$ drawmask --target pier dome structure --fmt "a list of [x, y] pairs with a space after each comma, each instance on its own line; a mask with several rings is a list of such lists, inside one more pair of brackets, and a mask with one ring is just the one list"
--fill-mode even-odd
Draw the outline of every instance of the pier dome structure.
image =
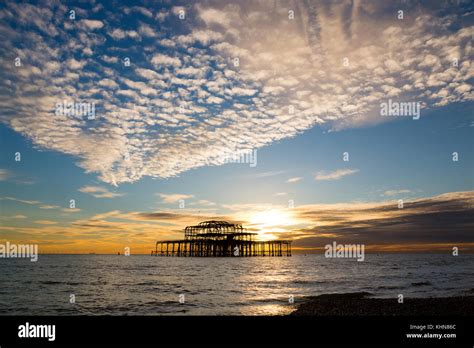
[[254, 232], [248, 232], [247, 229], [243, 228], [241, 224], [232, 223], [225, 221], [208, 220], [210, 221], [204, 221], [195, 226], [189, 226], [185, 228], [185, 239], [189, 240], [200, 239], [230, 240], [235, 240], [252, 241], [253, 237], [258, 234]]

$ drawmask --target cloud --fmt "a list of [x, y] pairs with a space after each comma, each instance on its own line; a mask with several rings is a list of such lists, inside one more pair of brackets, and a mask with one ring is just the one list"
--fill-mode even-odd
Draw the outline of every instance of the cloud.
[[9, 171], [5, 169], [0, 169], [0, 181], [5, 181], [11, 177], [11, 175]]
[[82, 69], [87, 63], [87, 61], [79, 61], [73, 58], [70, 58], [66, 63], [70, 69], [75, 70]]
[[76, 213], [81, 211], [81, 209], [77, 208], [62, 208], [61, 211], [65, 213]]
[[153, 56], [151, 60], [151, 63], [157, 67], [161, 66], [161, 65], [177, 67], [181, 66], [181, 62], [178, 58], [172, 57], [159, 53]]
[[261, 172], [248, 175], [248, 177], [255, 178], [264, 178], [276, 176], [283, 174], [287, 171], [283, 170], [280, 170], [282, 171], [273, 171]]
[[[225, 154], [248, 149], [258, 149], [295, 136], [317, 125], [331, 131], [395, 121], [395, 118], [380, 117], [380, 104], [388, 99], [419, 102], [423, 105], [421, 119], [426, 110], [454, 103], [474, 101], [474, 93], [470, 81], [474, 76], [471, 43], [474, 28], [464, 21], [462, 7], [442, 3], [437, 7], [415, 2], [408, 4], [403, 23], [395, 19], [396, 6], [384, 3], [348, 2], [327, 3], [316, 1], [294, 3], [295, 19], [288, 19], [288, 6], [264, 2], [229, 3], [213, 1], [180, 7], [154, 9], [144, 6], [127, 8], [128, 14], [118, 11], [103, 21], [84, 19], [77, 21], [80, 31], [57, 20], [64, 17], [64, 9], [59, 6], [19, 5], [8, 1], [1, 10], [3, 41], [1, 58], [12, 60], [6, 52], [15, 52], [25, 63], [20, 69], [7, 63], [1, 73], [0, 122], [29, 139], [36, 148], [71, 155], [85, 172], [96, 174], [100, 181], [113, 185], [137, 181], [144, 177], [169, 178], [194, 168], [225, 165]], [[95, 103], [101, 113], [100, 121], [54, 114], [54, 105], [62, 99]], [[130, 67], [92, 58], [92, 52], [98, 57], [132, 57]], [[186, 21], [177, 19], [178, 10], [186, 10]], [[149, 18], [160, 20], [160, 31], [155, 29]], [[135, 84], [129, 89], [121, 89], [126, 80]], [[134, 19], [125, 29], [123, 22], [133, 15]], [[87, 16], [88, 11], [82, 8], [81, 17]]]
[[286, 182], [289, 183], [294, 183], [299, 181], [303, 179], [302, 177], [291, 177], [293, 178], [289, 178]]
[[104, 25], [102, 21], [99, 20], [95, 20], [83, 19], [78, 22], [78, 27], [84, 30], [92, 30], [101, 29]]
[[[41, 244], [42, 252], [50, 252], [87, 253], [91, 252], [106, 253], [115, 253], [119, 250], [123, 250], [124, 243], [131, 248], [133, 253], [149, 253], [157, 240], [170, 239], [182, 239], [185, 226], [194, 225], [205, 220], [214, 220], [219, 218], [230, 220], [227, 216], [198, 213], [193, 213], [186, 209], [182, 209], [178, 211], [136, 212], [108, 211], [85, 218], [74, 219], [72, 215], [67, 216], [73, 221], [68, 223], [54, 224], [36, 224], [32, 226], [21, 225], [17, 226], [0, 226], [0, 233], [14, 233], [21, 236], [22, 240], [26, 239], [31, 243]], [[17, 237], [13, 236], [11, 241], [15, 241]]]
[[46, 205], [40, 205], [39, 208], [42, 209], [60, 209], [60, 206], [54, 205], [48, 205], [44, 204]]
[[211, 97], [208, 97], [206, 101], [208, 102], [206, 103], [213, 104], [219, 104], [225, 101], [224, 100], [224, 99], [217, 97], [213, 96], [209, 96]]
[[[75, 220], [68, 224], [59, 224], [53, 220], [35, 220], [34, 223], [43, 226], [1, 226], [0, 231], [20, 233], [34, 243], [41, 243], [46, 251], [52, 249], [59, 234], [63, 243], [59, 250], [90, 252], [91, 240], [99, 252], [109, 252], [118, 248], [122, 251], [124, 240], [134, 249], [147, 253], [157, 240], [183, 238], [183, 230], [186, 226], [193, 225], [206, 220], [222, 220], [239, 222], [252, 231], [259, 231], [268, 227], [273, 231], [273, 237], [281, 239], [292, 239], [294, 248], [321, 249], [327, 244], [336, 241], [340, 243], [364, 243], [367, 250], [388, 251], [405, 251], [436, 250], [451, 252], [453, 246], [457, 246], [462, 250], [474, 250], [474, 236], [471, 231], [474, 224], [474, 191], [452, 192], [432, 197], [425, 197], [406, 201], [403, 208], [399, 210], [396, 199], [380, 202], [353, 202], [334, 204], [318, 204], [298, 205], [291, 209], [283, 205], [259, 204], [242, 204], [225, 206], [231, 214], [215, 214], [191, 212], [185, 209], [144, 212], [133, 211], [125, 212], [114, 210]], [[274, 226], [269, 224], [275, 218], [282, 219]]]
[[18, 199], [14, 197], [0, 197], [0, 200], [7, 200], [21, 203], [31, 205], [36, 205], [41, 203], [40, 201], [34, 200], [28, 200]]
[[203, 69], [200, 69], [192, 67], [187, 67], [185, 68], [178, 69], [177, 68], [176, 73], [180, 75], [195, 76], [201, 77], [204, 73]]
[[162, 77], [162, 75], [158, 74], [156, 71], [149, 69], [138, 68], [137, 67], [136, 72], [139, 76], [148, 80], [161, 79]]
[[110, 192], [109, 190], [103, 187], [97, 186], [85, 186], [77, 190], [84, 193], [86, 193], [91, 194], [93, 197], [98, 198], [111, 198], [120, 197], [124, 195], [123, 193]]
[[171, 11], [174, 15], [178, 16], [182, 13], [184, 12], [184, 13], [186, 12], [186, 8], [183, 6], [173, 6], [171, 10]]
[[159, 211], [157, 212], [131, 212], [122, 214], [119, 218], [135, 221], [152, 221], [164, 223], [174, 225], [178, 225], [183, 227], [183, 228], [187, 225], [191, 225], [196, 224], [201, 221], [212, 220], [221, 217], [213, 216], [208, 216], [200, 214], [191, 214], [188, 212], [179, 212], [181, 213], [166, 211]]
[[103, 87], [107, 87], [113, 89], [115, 89], [119, 87], [119, 85], [113, 80], [109, 79], [105, 78], [107, 79], [103, 79], [98, 82], [98, 85]]
[[411, 190], [405, 189], [401, 189], [399, 190], [388, 190], [383, 193], [384, 196], [392, 196], [407, 193], [411, 193]]
[[150, 26], [146, 24], [142, 23], [139, 27], [138, 31], [142, 36], [150, 38], [157, 37], [157, 34], [154, 29]]
[[141, 14], [146, 17], [151, 18], [153, 17], [153, 12], [145, 7], [138, 6], [134, 6], [132, 7], [126, 7], [125, 6], [124, 11], [127, 15], [131, 13], [132, 12], [136, 12]]
[[[277, 217], [281, 218], [281, 223], [277, 226], [271, 226], [274, 237], [282, 239], [292, 239], [295, 248], [321, 248], [335, 240], [341, 243], [363, 243], [370, 249], [398, 251], [403, 250], [437, 250], [441, 248], [450, 252], [453, 246], [465, 246], [474, 250], [474, 236], [471, 231], [474, 224], [474, 190], [463, 192], [452, 192], [436, 196], [407, 200], [403, 208], [399, 209], [397, 200], [390, 200], [379, 202], [354, 202], [331, 204], [314, 204], [298, 205], [291, 209], [284, 205], [256, 204], [245, 204], [223, 205], [231, 211], [233, 219], [243, 221], [244, 225], [261, 229], [260, 220], [265, 223], [272, 221]], [[272, 211], [276, 214], [267, 213]]]
[[102, 54], [101, 59], [108, 63], [117, 63], [118, 61], [118, 57], [105, 55], [103, 55]]
[[159, 22], [161, 23], [162, 22], [168, 17], [169, 13], [165, 11], [161, 11], [159, 12], [155, 15], [155, 19]]
[[197, 9], [198, 9], [199, 16], [207, 25], [214, 24], [218, 24], [224, 27], [228, 27], [231, 21], [233, 16], [232, 12], [225, 11], [221, 11], [213, 8], [209, 8], [201, 7], [198, 5]]
[[139, 38], [139, 35], [137, 31], [133, 30], [124, 30], [116, 28], [109, 32], [108, 31], [108, 35], [115, 39], [115, 40], [119, 40], [127, 38], [132, 38], [134, 39]]
[[190, 203], [189, 205], [206, 206], [210, 207], [211, 206], [216, 206], [216, 203], [208, 200], [198, 200], [198, 201]]
[[194, 197], [194, 195], [184, 194], [169, 194], [159, 193], [156, 195], [158, 195], [162, 198], [164, 203], [175, 203], [179, 201], [180, 200], [184, 200], [189, 199]]
[[3, 216], [0, 218], [7, 219], [25, 219], [28, 217], [22, 214], [15, 214], [17, 215], [9, 216]]
[[404, 208], [399, 209], [396, 201], [365, 203], [358, 203], [315, 205], [309, 205], [293, 208], [298, 218], [304, 220], [310, 227], [300, 229], [293, 235], [300, 241], [296, 244], [303, 246], [316, 245], [322, 246], [326, 243], [335, 240], [346, 243], [383, 244], [403, 245], [414, 244], [435, 244], [452, 243], [445, 247], [448, 253], [457, 243], [474, 243], [474, 236], [471, 231], [474, 224], [474, 190], [464, 192], [454, 192], [432, 197], [415, 199], [405, 203]]
[[314, 179], [317, 181], [321, 181], [338, 180], [342, 178], [343, 177], [357, 173], [360, 170], [356, 169], [341, 169], [331, 172], [320, 172], [315, 175]]
[[33, 223], [44, 225], [54, 225], [58, 223], [56, 221], [46, 220], [37, 220], [32, 222], [35, 222]]
[[35, 181], [31, 180], [14, 180], [15, 183], [25, 185], [31, 185], [35, 184]]
[[0, 181], [9, 181], [17, 184], [26, 185], [30, 185], [34, 184], [34, 181], [32, 180], [25, 179], [19, 178], [13, 173], [9, 170], [0, 168]]
[[38, 206], [38, 208], [46, 210], [53, 209], [61, 209], [61, 207], [57, 205], [45, 204], [43, 202], [36, 200], [30, 200], [20, 199], [13, 197], [0, 197], [0, 200], [11, 201], [29, 205]]

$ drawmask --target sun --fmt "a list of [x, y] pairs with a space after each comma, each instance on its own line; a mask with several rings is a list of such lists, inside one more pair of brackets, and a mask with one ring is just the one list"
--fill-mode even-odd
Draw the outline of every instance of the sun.
[[285, 232], [288, 230], [283, 227], [294, 225], [295, 221], [290, 213], [286, 211], [279, 209], [269, 209], [267, 210], [261, 211], [254, 214], [249, 219], [250, 223], [260, 230], [260, 237], [264, 238], [266, 237], [270, 238], [270, 234], [269, 236], [268, 233], [277, 232]]

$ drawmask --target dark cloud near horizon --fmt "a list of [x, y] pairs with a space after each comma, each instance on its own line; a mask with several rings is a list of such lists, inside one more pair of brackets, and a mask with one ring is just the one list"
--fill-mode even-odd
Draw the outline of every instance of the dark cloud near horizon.
[[[398, 209], [397, 205], [384, 203], [379, 206], [369, 208], [342, 210], [306, 211], [299, 213], [302, 217], [314, 219], [318, 226], [302, 229], [296, 232], [297, 238], [302, 238], [295, 241], [295, 246], [315, 246], [334, 241], [345, 243], [381, 244], [432, 243], [474, 243], [474, 191], [468, 192], [450, 194], [408, 202], [402, 209]], [[371, 214], [367, 219], [363, 217]]]

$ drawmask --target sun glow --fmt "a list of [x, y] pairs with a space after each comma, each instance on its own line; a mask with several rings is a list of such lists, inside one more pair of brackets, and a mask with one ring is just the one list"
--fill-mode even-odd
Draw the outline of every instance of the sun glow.
[[256, 228], [260, 230], [259, 235], [260, 239], [270, 239], [278, 236], [271, 234], [271, 233], [276, 232], [288, 232], [287, 226], [295, 225], [296, 223], [292, 215], [287, 211], [282, 210], [278, 209], [269, 209], [267, 210], [258, 212], [253, 215], [249, 218], [250, 223]]

